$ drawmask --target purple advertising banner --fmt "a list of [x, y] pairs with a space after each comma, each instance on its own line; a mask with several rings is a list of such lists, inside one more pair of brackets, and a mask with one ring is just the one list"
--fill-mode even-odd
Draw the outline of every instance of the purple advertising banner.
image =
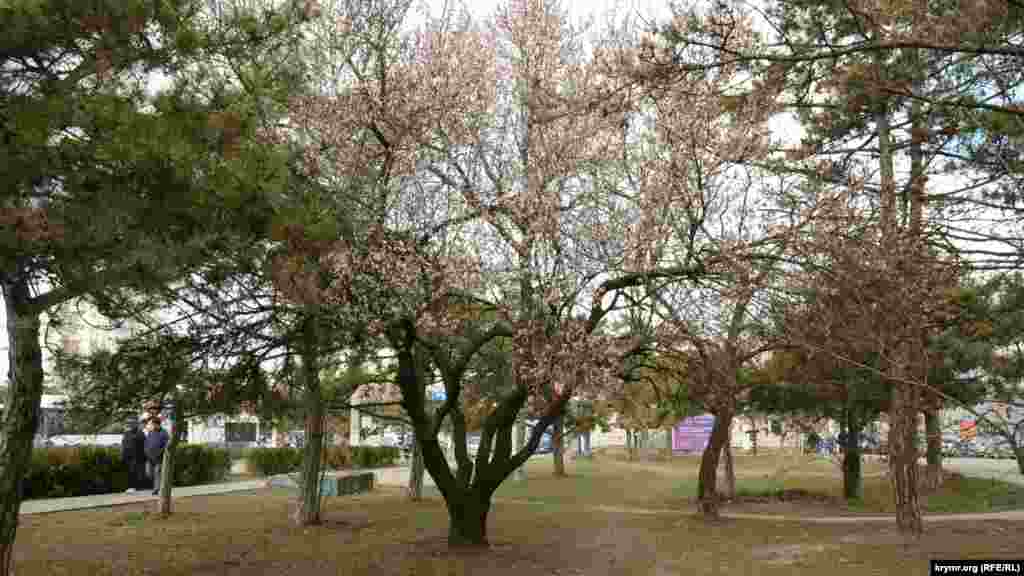
[[673, 436], [672, 441], [673, 451], [682, 452], [702, 452], [707, 446], [715, 419], [713, 415], [707, 414], [699, 416], [691, 417], [683, 420], [673, 428]]

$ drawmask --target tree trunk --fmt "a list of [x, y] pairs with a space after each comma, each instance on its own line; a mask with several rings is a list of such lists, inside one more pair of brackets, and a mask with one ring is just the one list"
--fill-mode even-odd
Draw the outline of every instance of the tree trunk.
[[666, 437], [665, 444], [666, 454], [669, 459], [671, 459], [673, 454], [673, 437], [672, 439], [673, 431], [673, 427], [666, 427]]
[[484, 419], [480, 445], [474, 462], [469, 459], [466, 448], [466, 421], [458, 405], [458, 396], [450, 391], [460, 389], [463, 372], [455, 370], [442, 371], [451, 409], [449, 415], [453, 429], [457, 468], [453, 471], [438, 442], [439, 425], [424, 409], [423, 382], [428, 369], [427, 349], [417, 346], [411, 324], [396, 324], [389, 328], [388, 337], [398, 359], [397, 380], [402, 392], [402, 404], [415, 429], [417, 442], [422, 450], [424, 467], [431, 476], [445, 501], [449, 514], [449, 546], [487, 546], [487, 521], [491, 496], [504, 480], [527, 461], [539, 444], [543, 435], [563, 412], [570, 398], [568, 394], [559, 395], [539, 416], [538, 422], [525, 446], [512, 453], [513, 429], [518, 414], [528, 398], [528, 388], [524, 385], [513, 386], [500, 399], [495, 409]]
[[[896, 383], [893, 394], [901, 396], [901, 441], [898, 467], [901, 473], [893, 475], [896, 496], [897, 524], [901, 530], [919, 536], [923, 531], [919, 499], [919, 477], [917, 439], [917, 420], [921, 407], [921, 392], [917, 387], [902, 383]], [[927, 129], [920, 100], [912, 97], [910, 116], [911, 123], [909, 223], [908, 230], [911, 250], [902, 266], [906, 271], [905, 281], [911, 286], [917, 286], [921, 278], [923, 216], [925, 184], [923, 144]], [[909, 324], [910, 343], [903, 345], [899, 359], [905, 360], [912, 377], [927, 385], [928, 371], [926, 364], [926, 334], [921, 313], [912, 309]], [[917, 95], [922, 92], [924, 81], [919, 51], [911, 47], [912, 92]], [[928, 6], [920, 0], [913, 0], [912, 27], [916, 27], [918, 18]]]
[[855, 411], [847, 406], [846, 415], [846, 442], [844, 448], [843, 471], [843, 485], [844, 497], [848, 500], [859, 500], [862, 496], [862, 460], [860, 444], [860, 433], [863, 425], [859, 420]]
[[[526, 427], [524, 423], [521, 422], [516, 425], [515, 436], [515, 441], [514, 448], [516, 452], [526, 445]], [[526, 480], [525, 465], [524, 463], [515, 470], [515, 479], [521, 481]]]
[[731, 446], [731, 441], [727, 441], [723, 449], [724, 454], [725, 476], [726, 484], [724, 492], [724, 496], [729, 500], [735, 499], [736, 487], [736, 482], [733, 458]]
[[895, 499], [897, 525], [901, 531], [920, 535], [923, 531], [918, 490], [918, 457], [915, 443], [916, 437], [916, 418], [917, 412], [913, 396], [918, 392], [910, 386], [897, 384], [893, 386], [889, 420], [890, 428], [889, 432], [890, 474]]
[[40, 405], [43, 386], [42, 352], [39, 343], [41, 324], [38, 314], [29, 309], [30, 292], [27, 283], [17, 279], [2, 285], [6, 311], [9, 371], [8, 376], [8, 390], [0, 432], [0, 576], [11, 575], [13, 570], [13, 551], [24, 480], [32, 455], [34, 434], [39, 424]]
[[318, 389], [312, 390], [305, 390], [307, 413], [305, 427], [306, 442], [301, 473], [301, 488], [294, 520], [299, 525], [315, 525], [320, 523], [320, 509], [321, 489], [320, 484], [322, 444], [322, 417], [319, 413], [322, 409], [322, 403]]
[[418, 441], [414, 437], [413, 450], [410, 466], [410, 475], [408, 487], [408, 496], [411, 501], [420, 501], [422, 498], [424, 478], [424, 468], [423, 453]]
[[159, 501], [159, 513], [161, 517], [169, 517], [172, 513], [172, 496], [176, 450], [183, 435], [184, 426], [183, 425], [184, 411], [179, 402], [175, 401], [173, 409], [173, 432], [163, 454], [161, 467]]
[[719, 514], [719, 504], [716, 483], [719, 456], [723, 447], [728, 439], [728, 432], [732, 417], [731, 413], [723, 412], [716, 415], [708, 445], [703, 453], [698, 478], [698, 497], [703, 515], [708, 519], [717, 519]]
[[926, 457], [927, 465], [925, 474], [924, 485], [926, 489], [931, 490], [937, 489], [942, 484], [942, 439], [940, 423], [937, 409], [934, 405], [924, 409], [926, 436]]
[[563, 417], [559, 416], [552, 426], [552, 452], [554, 468], [554, 477], [565, 477], [566, 475], [564, 456], [564, 449], [563, 436], [564, 432]]
[[449, 495], [447, 505], [450, 521], [448, 543], [450, 547], [484, 547], [488, 546], [487, 533], [487, 521], [490, 505], [490, 498], [481, 495], [475, 491]]
[[320, 511], [321, 489], [320, 483], [324, 417], [323, 402], [320, 386], [319, 369], [316, 354], [316, 327], [312, 319], [307, 319], [304, 329], [301, 358], [304, 386], [305, 436], [304, 458], [301, 473], [301, 489], [293, 519], [297, 525], [315, 525], [320, 523]]
[[[890, 472], [896, 506], [896, 518], [899, 530], [921, 534], [922, 526], [918, 494], [916, 448], [914, 444], [916, 409], [916, 389], [902, 381], [903, 370], [911, 365], [913, 351], [906, 338], [918, 338], [921, 334], [916, 329], [916, 323], [912, 319], [910, 330], [903, 329], [898, 322], [883, 328], [888, 330], [887, 338], [897, 346], [895, 362], [888, 369], [893, 377], [889, 417], [890, 428], [888, 441]], [[903, 275], [903, 281], [914, 281], [908, 262], [892, 262], [891, 257], [902, 253], [896, 218], [896, 196], [894, 170], [894, 157], [890, 132], [889, 102], [882, 99], [874, 113], [878, 137], [881, 216], [880, 226], [883, 240], [882, 255], [888, 262], [889, 273]], [[887, 82], [886, 65], [883, 53], [876, 53], [875, 70], [879, 82]], [[920, 223], [913, 215], [910, 223], [912, 228]], [[889, 318], [882, 318], [883, 326], [889, 323]], [[911, 205], [911, 212], [921, 205]], [[915, 184], [921, 182], [912, 175]]]

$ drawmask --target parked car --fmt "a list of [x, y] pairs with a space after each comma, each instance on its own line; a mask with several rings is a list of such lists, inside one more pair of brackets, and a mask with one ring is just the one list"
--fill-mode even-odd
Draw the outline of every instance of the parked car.
[[413, 448], [414, 434], [410, 431], [403, 429], [398, 432], [398, 439], [397, 444], [404, 458], [408, 458], [412, 456]]
[[62, 447], [87, 446], [104, 446], [109, 447], [121, 445], [121, 436], [116, 434], [99, 434], [95, 435], [59, 435], [51, 436], [42, 443], [47, 446]]
[[963, 441], [957, 444], [957, 456], [962, 457], [977, 457], [979, 453], [978, 448], [968, 441]]
[[380, 445], [382, 446], [393, 447], [397, 447], [401, 445], [401, 441], [399, 433], [389, 430], [385, 431], [381, 434]]
[[884, 454], [885, 452], [882, 448], [886, 445], [878, 436], [870, 434], [864, 434], [861, 439], [861, 449], [866, 454]]
[[959, 456], [959, 447], [960, 443], [959, 440], [950, 440], [944, 439], [942, 442], [942, 447], [941, 451], [943, 456], [948, 457], [954, 457]]
[[467, 450], [470, 456], [475, 456], [479, 448], [481, 438], [479, 433], [475, 433], [471, 434], [468, 434], [466, 442], [467, 444]]
[[1010, 458], [1014, 458], [1013, 452], [1008, 443], [1001, 437], [986, 437], [977, 439], [976, 448], [977, 456], [994, 459]]
[[[550, 432], [545, 432], [542, 436], [535, 454], [547, 454], [552, 452], [552, 438]], [[475, 456], [479, 448], [481, 437], [480, 433], [467, 434], [467, 450], [470, 456]], [[528, 438], [532, 432], [532, 428], [528, 428], [526, 433]]]
[[[543, 433], [542, 437], [535, 454], [547, 454], [553, 451], [551, 434], [550, 429]], [[527, 439], [533, 431], [533, 427], [538, 423], [535, 421], [527, 421]]]

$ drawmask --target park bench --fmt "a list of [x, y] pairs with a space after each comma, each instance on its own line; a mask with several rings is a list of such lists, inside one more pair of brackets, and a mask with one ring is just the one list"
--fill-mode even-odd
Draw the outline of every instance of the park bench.
[[[374, 490], [375, 478], [373, 472], [356, 472], [342, 475], [326, 475], [320, 478], [321, 496], [342, 496], [358, 494]], [[270, 478], [267, 482], [267, 486], [282, 487], [296, 489], [300, 488], [300, 481], [299, 474], [285, 474]]]

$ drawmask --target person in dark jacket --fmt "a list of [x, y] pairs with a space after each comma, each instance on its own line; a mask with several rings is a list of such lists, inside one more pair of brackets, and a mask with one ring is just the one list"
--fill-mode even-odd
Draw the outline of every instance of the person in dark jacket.
[[140, 429], [139, 422], [131, 419], [126, 425], [126, 430], [122, 438], [121, 451], [122, 458], [128, 468], [129, 476], [129, 487], [127, 492], [134, 492], [145, 488], [145, 436]]
[[148, 475], [153, 481], [153, 495], [158, 494], [160, 489], [162, 460], [165, 449], [169, 441], [169, 435], [161, 426], [161, 421], [159, 417], [152, 417], [149, 421], [149, 426], [150, 430], [145, 439], [145, 454], [147, 462], [147, 469]]

